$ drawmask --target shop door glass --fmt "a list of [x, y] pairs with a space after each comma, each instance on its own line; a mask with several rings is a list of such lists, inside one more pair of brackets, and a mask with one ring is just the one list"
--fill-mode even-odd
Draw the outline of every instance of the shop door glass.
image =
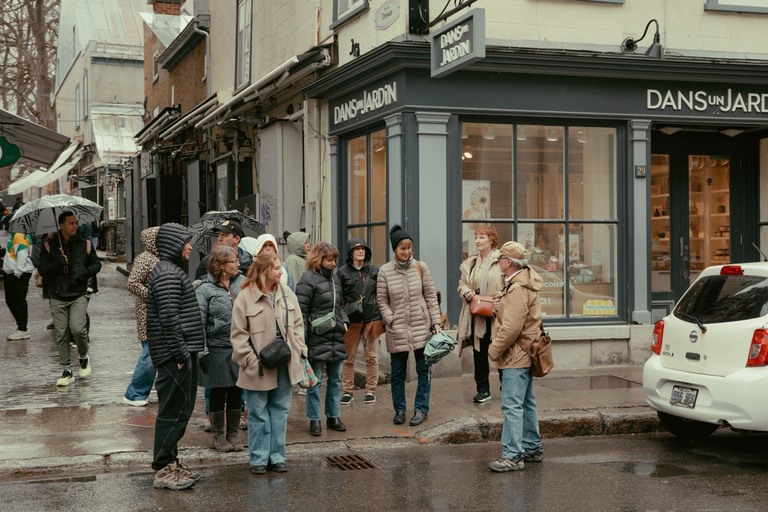
[[690, 282], [694, 281], [705, 267], [730, 263], [730, 227], [729, 180], [730, 164], [728, 156], [688, 155], [689, 179], [689, 228], [690, 250]]
[[671, 280], [670, 209], [670, 155], [658, 155], [652, 155], [651, 176], [651, 262], [652, 292], [672, 291]]

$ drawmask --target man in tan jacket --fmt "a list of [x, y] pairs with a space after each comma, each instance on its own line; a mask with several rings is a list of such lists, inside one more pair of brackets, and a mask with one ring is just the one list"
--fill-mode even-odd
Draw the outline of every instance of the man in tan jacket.
[[539, 296], [543, 281], [539, 274], [527, 266], [526, 251], [522, 243], [508, 242], [500, 248], [499, 265], [505, 276], [504, 286], [495, 305], [496, 318], [492, 340], [488, 353], [492, 366], [500, 370], [502, 385], [501, 397], [504, 420], [501, 440], [503, 447], [502, 459], [490, 463], [488, 468], [495, 472], [519, 471], [524, 469], [524, 461], [541, 462], [543, 457], [532, 378], [529, 371], [532, 361], [529, 349], [541, 326], [541, 310]]

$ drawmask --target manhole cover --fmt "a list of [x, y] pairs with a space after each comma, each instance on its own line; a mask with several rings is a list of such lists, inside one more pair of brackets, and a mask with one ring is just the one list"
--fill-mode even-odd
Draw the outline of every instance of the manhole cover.
[[380, 467], [380, 466], [363, 455], [353, 455], [327, 456], [325, 459], [329, 466], [337, 468], [341, 470], [352, 470], [375, 469]]

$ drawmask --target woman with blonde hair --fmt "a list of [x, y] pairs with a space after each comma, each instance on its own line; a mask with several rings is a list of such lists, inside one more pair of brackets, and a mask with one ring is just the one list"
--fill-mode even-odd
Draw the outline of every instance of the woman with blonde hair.
[[[307, 356], [307, 348], [304, 342], [304, 324], [297, 298], [289, 288], [280, 284], [283, 267], [279, 256], [271, 252], [264, 252], [255, 256], [242, 290], [235, 303], [232, 316], [231, 339], [233, 350], [232, 359], [240, 367], [237, 385], [244, 390], [248, 414], [248, 444], [252, 475], [264, 475], [269, 468], [278, 473], [286, 473], [285, 452], [287, 421], [292, 399], [292, 386], [304, 378], [301, 359]], [[279, 335], [289, 344], [291, 356], [288, 362], [272, 370], [261, 366], [258, 355], [265, 346], [275, 340]]]
[[[349, 321], [343, 309], [343, 294], [340, 281], [334, 274], [339, 254], [338, 250], [326, 242], [320, 242], [313, 247], [308, 255], [306, 270], [296, 286], [296, 292], [304, 320], [309, 361], [317, 377], [322, 380], [324, 365], [327, 375], [325, 406], [326, 424], [330, 430], [345, 431], [346, 427], [340, 419], [341, 375], [343, 362], [347, 357], [345, 334]], [[322, 434], [321, 417], [321, 386], [317, 385], [308, 389], [306, 395], [306, 415], [310, 422], [309, 430], [311, 435], [318, 436]], [[324, 327], [312, 326], [313, 321], [324, 318], [327, 320]]]
[[230, 328], [234, 303], [240, 291], [245, 278], [239, 271], [238, 250], [225, 245], [220, 245], [212, 251], [206, 265], [207, 271], [196, 291], [197, 299], [201, 312], [205, 342], [205, 349], [198, 362], [200, 369], [198, 382], [201, 387], [210, 388], [210, 418], [214, 448], [222, 452], [245, 450], [238, 436], [240, 414], [241, 390], [237, 387], [238, 367], [232, 360], [233, 348], [230, 341]]
[[470, 306], [475, 295], [492, 296], [503, 289], [504, 275], [499, 266], [498, 233], [492, 226], [484, 225], [475, 229], [475, 244], [477, 251], [465, 260], [460, 267], [461, 276], [459, 281], [458, 292], [464, 300], [459, 318], [458, 340], [460, 340], [459, 357], [465, 347], [473, 347], [474, 376], [477, 394], [473, 398], [474, 403], [484, 403], [491, 399], [489, 379], [489, 371], [488, 348], [492, 342], [491, 337], [495, 319], [489, 316], [471, 315]]

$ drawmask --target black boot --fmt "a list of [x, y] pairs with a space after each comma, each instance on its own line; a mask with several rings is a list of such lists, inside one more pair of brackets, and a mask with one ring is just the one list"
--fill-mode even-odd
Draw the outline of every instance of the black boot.
[[326, 424], [328, 428], [337, 431], [342, 432], [346, 431], [346, 427], [344, 423], [337, 416], [336, 418], [327, 418]]

